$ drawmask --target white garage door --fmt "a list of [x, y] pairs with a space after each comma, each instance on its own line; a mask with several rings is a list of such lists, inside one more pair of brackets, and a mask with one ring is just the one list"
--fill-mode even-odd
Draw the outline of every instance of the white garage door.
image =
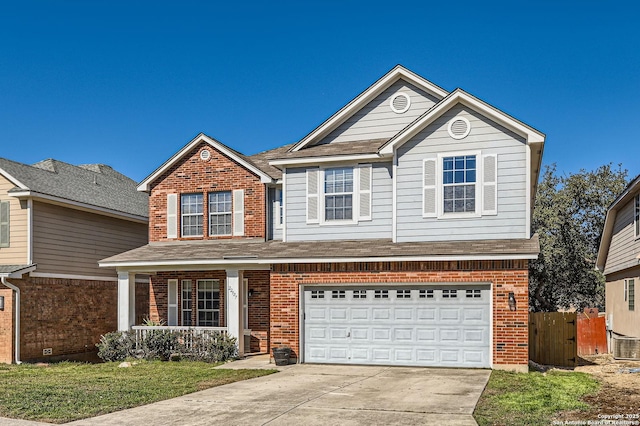
[[395, 285], [382, 287], [377, 286], [339, 287], [307, 287], [304, 292], [304, 362], [315, 363], [359, 364], [459, 367], [490, 367], [490, 291], [489, 286], [403, 286]]

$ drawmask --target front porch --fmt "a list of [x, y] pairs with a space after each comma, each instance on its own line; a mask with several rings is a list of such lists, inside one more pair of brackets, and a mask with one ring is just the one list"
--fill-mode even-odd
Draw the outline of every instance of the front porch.
[[[177, 268], [173, 270], [166, 270], [119, 271], [118, 290], [118, 331], [134, 331], [139, 340], [147, 331], [160, 330], [178, 332], [187, 346], [202, 337], [213, 337], [222, 333], [235, 337], [238, 342], [238, 350], [240, 355], [252, 353], [269, 353], [269, 270], [236, 269], [198, 270], [181, 271]], [[144, 326], [136, 314], [135, 306], [136, 302], [131, 283], [135, 282], [136, 273], [150, 274], [148, 318], [160, 326]]]

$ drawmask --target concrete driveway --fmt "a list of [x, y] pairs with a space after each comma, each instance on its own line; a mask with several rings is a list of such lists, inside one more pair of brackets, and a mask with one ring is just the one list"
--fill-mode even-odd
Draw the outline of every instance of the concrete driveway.
[[427, 424], [448, 425], [477, 425], [471, 414], [490, 376], [490, 370], [440, 369], [393, 367], [375, 367], [302, 364], [288, 367], [276, 374], [213, 388], [181, 397], [119, 412], [70, 423], [70, 425], [208, 425], [213, 424], [236, 425], [324, 425], [329, 424], [352, 425]]

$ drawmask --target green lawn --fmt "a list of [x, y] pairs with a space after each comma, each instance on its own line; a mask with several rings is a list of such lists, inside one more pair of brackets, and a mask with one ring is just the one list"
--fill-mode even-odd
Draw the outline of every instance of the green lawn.
[[550, 371], [545, 374], [534, 372], [525, 374], [500, 371], [493, 371], [486, 388], [482, 395], [474, 413], [474, 417], [480, 426], [491, 425], [551, 425], [553, 415], [561, 411], [587, 409], [587, 405], [579, 399], [585, 395], [596, 392], [599, 387], [599, 383], [586, 373]]
[[0, 417], [6, 417], [60, 423], [81, 419], [150, 403], [229, 383], [274, 373], [276, 370], [234, 370], [214, 369], [215, 364], [181, 361], [183, 362], [141, 362], [129, 368], [118, 368], [119, 363], [90, 364], [72, 363], [52, 364], [46, 367], [39, 367], [32, 365], [0, 365]]

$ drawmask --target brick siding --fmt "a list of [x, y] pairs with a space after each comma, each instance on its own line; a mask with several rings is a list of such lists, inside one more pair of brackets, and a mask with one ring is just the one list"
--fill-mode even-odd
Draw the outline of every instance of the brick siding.
[[[183, 240], [209, 239], [250, 238], [265, 238], [266, 228], [266, 189], [259, 177], [220, 152], [205, 142], [202, 142], [183, 157], [154, 181], [151, 186], [149, 205], [149, 238], [150, 242], [167, 241], [167, 194], [174, 193], [178, 194], [178, 232], [180, 236], [180, 194], [193, 193], [203, 193], [203, 237], [194, 238], [190, 237]], [[244, 211], [245, 221], [244, 237], [224, 237], [208, 236], [208, 192], [231, 191], [237, 189], [244, 189]], [[200, 152], [204, 149], [210, 150], [211, 155], [207, 161], [200, 160]]]
[[[271, 283], [271, 347], [286, 345], [292, 348], [292, 357], [299, 357], [299, 293], [301, 285], [316, 284], [341, 284], [345, 285], [387, 283], [492, 283], [493, 305], [493, 364], [498, 365], [526, 365], [528, 361], [528, 262], [524, 260], [507, 260], [501, 261], [400, 262], [333, 264], [273, 265], [270, 279]], [[514, 292], [518, 310], [510, 312], [507, 301], [509, 292]]]
[[13, 359], [14, 348], [13, 325], [14, 312], [13, 307], [13, 294], [12, 290], [4, 288], [0, 288], [0, 296], [4, 296], [5, 300], [4, 301], [5, 305], [4, 310], [0, 311], [0, 363], [11, 363]]

